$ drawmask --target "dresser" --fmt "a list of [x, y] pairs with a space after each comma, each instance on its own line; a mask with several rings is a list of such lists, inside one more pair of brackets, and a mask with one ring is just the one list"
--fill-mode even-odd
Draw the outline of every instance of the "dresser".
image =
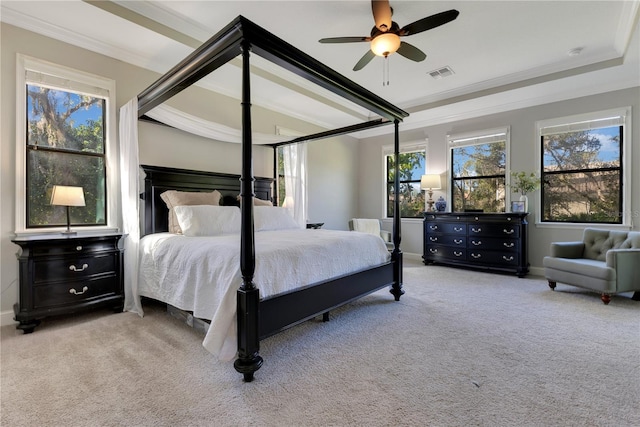
[[121, 240], [123, 235], [119, 233], [92, 233], [90, 234], [22, 236], [11, 240], [21, 248], [17, 255], [19, 266], [19, 302], [14, 305], [15, 320], [19, 322], [18, 328], [29, 334], [46, 317], [102, 307], [111, 307], [115, 311], [122, 311], [124, 301], [123, 286], [123, 252]]
[[513, 272], [519, 277], [524, 277], [528, 271], [527, 244], [527, 213], [440, 213], [424, 212], [424, 243], [423, 258], [425, 264], [436, 263], [468, 267], [500, 272]]

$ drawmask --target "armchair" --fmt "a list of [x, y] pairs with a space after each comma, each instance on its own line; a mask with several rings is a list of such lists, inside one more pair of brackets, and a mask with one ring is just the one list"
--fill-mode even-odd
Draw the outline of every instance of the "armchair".
[[591, 228], [585, 228], [582, 241], [570, 242], [552, 242], [551, 247], [551, 254], [543, 259], [545, 273], [550, 289], [555, 290], [557, 281], [563, 283], [599, 292], [604, 304], [609, 304], [612, 294], [634, 291], [633, 300], [640, 300], [640, 232], [613, 231]]
[[392, 250], [394, 246], [391, 237], [391, 232], [384, 230], [380, 229], [380, 221], [377, 219], [368, 219], [354, 218], [349, 221], [349, 230], [363, 232], [371, 234], [378, 235], [383, 239], [387, 247], [387, 249]]

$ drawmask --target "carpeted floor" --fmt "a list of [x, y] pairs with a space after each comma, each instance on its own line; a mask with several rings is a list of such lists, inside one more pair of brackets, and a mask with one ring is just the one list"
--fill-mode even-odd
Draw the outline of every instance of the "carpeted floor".
[[33, 334], [23, 335], [11, 326], [1, 328], [1, 426], [477, 426], [640, 426], [640, 303], [623, 296], [614, 297], [609, 306], [602, 305], [598, 295], [560, 284], [553, 293], [541, 277], [521, 278], [406, 262], [404, 271], [405, 295], [396, 303], [385, 289], [333, 313], [331, 322], [311, 321], [263, 341], [261, 353], [265, 360], [253, 383], [243, 383], [230, 362], [217, 362], [201, 345], [202, 335], [156, 307], [150, 306], [144, 319], [130, 313], [112, 314], [106, 311], [44, 321]]

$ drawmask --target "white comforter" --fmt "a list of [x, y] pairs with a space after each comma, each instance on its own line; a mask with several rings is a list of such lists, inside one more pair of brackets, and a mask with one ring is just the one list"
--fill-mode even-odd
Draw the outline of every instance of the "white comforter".
[[[140, 252], [138, 294], [134, 298], [145, 296], [162, 301], [184, 310], [192, 311], [195, 317], [211, 320], [211, 324], [203, 342], [206, 349], [223, 360], [229, 360], [235, 356], [237, 348], [236, 323], [236, 291], [242, 284], [239, 255], [240, 249], [239, 235], [230, 235], [207, 237], [190, 237], [165, 233], [145, 236], [140, 243]], [[256, 264], [254, 282], [259, 289], [261, 298], [278, 294], [302, 286], [387, 262], [389, 258], [389, 253], [382, 239], [377, 236], [356, 232], [328, 230], [281, 230], [255, 232]]]

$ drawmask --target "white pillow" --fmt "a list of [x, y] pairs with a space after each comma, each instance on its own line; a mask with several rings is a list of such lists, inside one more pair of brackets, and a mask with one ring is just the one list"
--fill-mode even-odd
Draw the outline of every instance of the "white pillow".
[[182, 232], [186, 236], [210, 236], [239, 233], [241, 222], [240, 211], [237, 207], [233, 206], [193, 205], [177, 206], [173, 207]]
[[288, 229], [298, 229], [302, 228], [293, 218], [287, 209], [280, 207], [258, 206], [254, 206], [254, 225], [255, 231], [283, 230]]

